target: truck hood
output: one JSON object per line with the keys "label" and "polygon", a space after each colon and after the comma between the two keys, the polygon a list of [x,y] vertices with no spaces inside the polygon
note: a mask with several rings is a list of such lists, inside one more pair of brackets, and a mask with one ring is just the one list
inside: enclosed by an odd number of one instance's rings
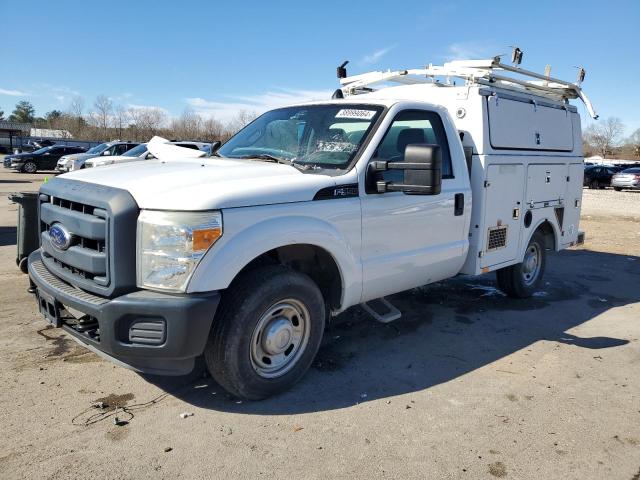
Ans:
{"label": "truck hood", "polygon": [[167,161],[149,160],[75,171],[58,177],[53,181],[62,181],[66,178],[127,190],[134,198],[140,207],[146,209],[203,210],[306,201],[312,200],[318,191],[336,184],[335,177],[318,173],[303,173],[293,166],[252,160],[239,160],[212,158]]}

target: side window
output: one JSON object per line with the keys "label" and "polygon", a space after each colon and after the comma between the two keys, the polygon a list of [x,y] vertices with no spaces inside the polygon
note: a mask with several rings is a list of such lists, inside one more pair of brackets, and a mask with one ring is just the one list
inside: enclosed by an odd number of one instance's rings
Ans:
{"label": "side window", "polygon": [[114,147],[116,147],[114,155],[121,155],[127,151],[130,148],[128,144],[119,144]]}
{"label": "side window", "polygon": [[[450,152],[445,131],[440,117],[437,113],[421,110],[406,110],[397,114],[379,145],[374,157],[396,162],[404,161],[404,155],[407,145],[419,143],[436,144],[440,146],[442,157],[442,178],[453,178]],[[383,173],[384,180],[401,182],[403,178],[403,172],[399,170],[391,170]]]}

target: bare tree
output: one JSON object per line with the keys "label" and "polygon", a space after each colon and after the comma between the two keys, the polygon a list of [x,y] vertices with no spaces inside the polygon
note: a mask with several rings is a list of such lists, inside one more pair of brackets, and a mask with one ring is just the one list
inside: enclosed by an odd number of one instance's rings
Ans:
{"label": "bare tree", "polygon": [[92,116],[97,127],[101,129],[105,139],[108,133],[107,131],[111,122],[113,111],[113,103],[106,95],[99,95],[94,102],[94,111],[92,112]]}
{"label": "bare tree", "polygon": [[128,113],[134,125],[136,139],[148,140],[153,136],[159,133],[160,129],[167,124],[167,115],[163,110],[156,108],[133,108],[128,111]]}
{"label": "bare tree", "polygon": [[223,139],[219,139],[225,141],[235,134],[244,127],[255,119],[259,116],[254,112],[246,111],[241,109],[236,115],[226,126],[226,131]]}
{"label": "bare tree", "polygon": [[123,139],[123,131],[127,129],[130,116],[128,110],[121,105],[117,105],[114,109],[114,113],[113,117],[114,121],[114,126],[117,131],[117,135],[119,139]]}
{"label": "bare tree", "polygon": [[223,124],[217,120],[213,118],[209,118],[203,122],[203,128],[201,138],[201,140],[209,142],[218,141],[222,141],[226,139],[226,130]]}
{"label": "bare tree", "polygon": [[201,117],[190,109],[186,109],[179,118],[172,120],[170,127],[170,132],[173,137],[184,140],[196,140],[202,138],[203,122]]}
{"label": "bare tree", "polygon": [[630,135],[626,141],[626,146],[625,144],[626,149],[631,155],[637,157],[635,158],[640,158],[640,128],[638,128]]}
{"label": "bare tree", "polygon": [[586,129],[584,133],[584,138],[603,158],[612,152],[612,148],[618,144],[624,131],[624,125],[620,119],[616,117],[610,117],[598,124],[593,124]]}
{"label": "bare tree", "polygon": [[66,118],[65,116],[67,122],[66,129],[72,132],[73,136],[77,138],[82,138],[86,125],[86,121],[83,116],[85,102],[83,98],[79,96],[75,96],[71,101],[68,108]]}

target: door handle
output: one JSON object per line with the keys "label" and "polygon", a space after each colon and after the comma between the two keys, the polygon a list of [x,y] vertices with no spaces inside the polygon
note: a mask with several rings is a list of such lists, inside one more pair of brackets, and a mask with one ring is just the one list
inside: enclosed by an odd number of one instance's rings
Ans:
{"label": "door handle", "polygon": [[454,198],[455,198],[454,214],[455,216],[459,216],[463,215],[464,211],[464,194],[462,193],[457,193]]}

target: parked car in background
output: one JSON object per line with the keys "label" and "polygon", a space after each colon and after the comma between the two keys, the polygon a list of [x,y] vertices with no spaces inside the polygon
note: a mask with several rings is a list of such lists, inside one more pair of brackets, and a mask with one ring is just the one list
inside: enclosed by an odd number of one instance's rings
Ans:
{"label": "parked car in background", "polygon": [[101,156],[118,156],[123,154],[139,144],[138,142],[118,141],[111,141],[96,146],[83,153],[65,156],[59,159],[56,168],[59,172],[63,173],[84,168],[85,162],[90,159]]}
{"label": "parked car in background", "polygon": [[624,189],[640,189],[640,167],[636,167],[634,168],[630,168],[619,172],[612,176],[611,185],[616,191],[620,191]]}
{"label": "parked car in background", "polygon": [[54,145],[55,141],[48,139],[44,139],[42,140],[36,140],[30,141],[14,149],[14,154],[25,153],[30,153],[45,147]]}
{"label": "parked car in background", "polygon": [[583,185],[593,189],[601,189],[611,185],[612,176],[621,170],[619,167],[598,165],[585,168],[583,180]]}
{"label": "parked car in background", "polygon": [[60,158],[66,155],[81,154],[86,151],[82,147],[58,145],[52,145],[40,149],[33,152],[9,155],[4,158],[4,167],[14,169],[24,173],[34,173],[39,170],[54,170]]}
{"label": "parked car in background", "polygon": [[[98,157],[90,159],[85,162],[85,168],[90,168],[116,164],[127,163],[137,161],[153,159],[156,158],[147,149],[147,143],[142,143],[123,154],[118,156],[114,156]],[[209,143],[185,141],[173,141],[167,143],[180,147],[203,151],[208,154],[211,144]]]}

